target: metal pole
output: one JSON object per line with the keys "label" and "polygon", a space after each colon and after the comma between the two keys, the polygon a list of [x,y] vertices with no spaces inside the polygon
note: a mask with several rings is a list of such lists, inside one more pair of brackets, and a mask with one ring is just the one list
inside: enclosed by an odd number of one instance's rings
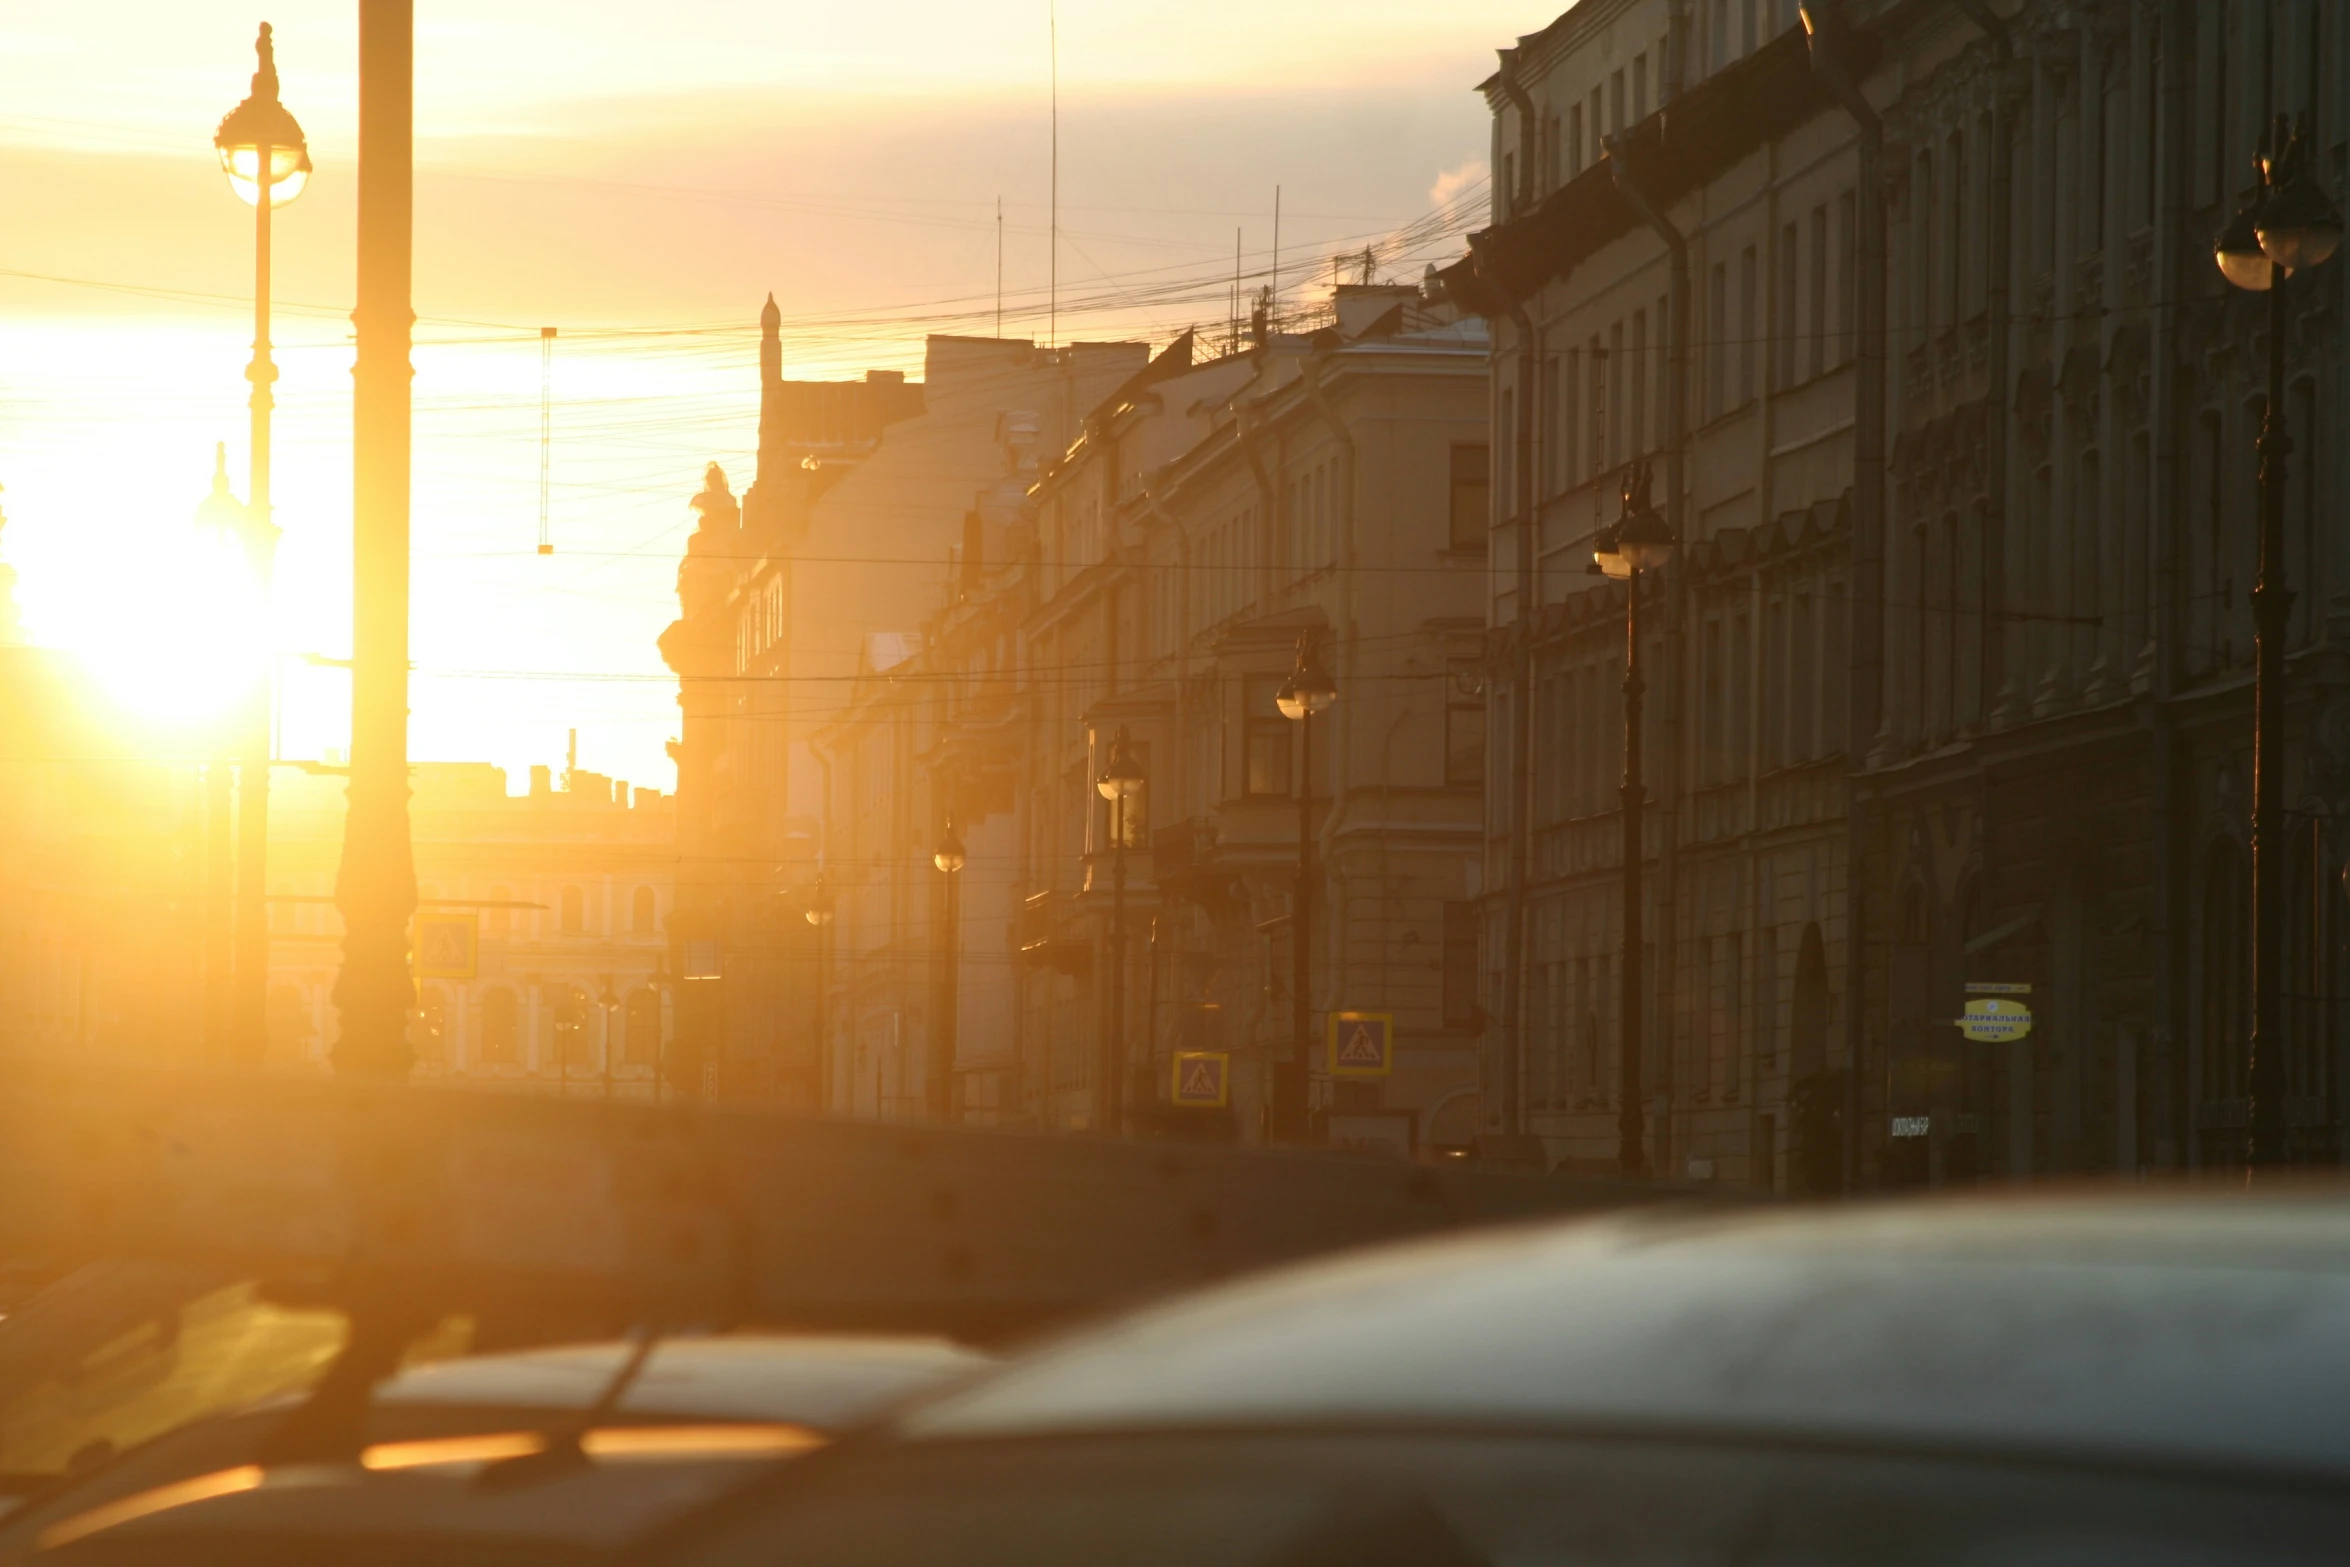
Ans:
{"label": "metal pole", "polygon": [[1619,1163],[1624,1174],[1645,1174],[1643,1082],[1643,1038],[1642,823],[1644,799],[1642,729],[1644,681],[1639,669],[1639,572],[1635,569],[1626,581],[1626,628],[1624,774],[1621,788],[1624,946],[1620,967],[1620,1052]]}
{"label": "metal pole", "polygon": [[[258,673],[247,716],[238,800],[236,905],[234,919],[234,957],[229,1036],[231,1053],[240,1064],[259,1066],[266,1055],[266,1005],[269,953],[266,899],[270,771],[270,671],[266,660]],[[262,613],[267,610],[278,535],[271,504],[271,425],[276,368],[273,364],[270,325],[272,302],[272,148],[265,140],[257,148],[255,336],[247,377],[251,381],[248,510],[245,543]]]}
{"label": "metal pole", "polygon": [[412,1061],[404,1028],[413,993],[406,955],[407,925],[415,903],[407,776],[412,213],[414,0],[359,0],[359,138],[355,425],[353,711],[348,814],[336,898],[345,924],[344,963],[333,993],[344,1027],[333,1054],[337,1071],[355,1077],[404,1078]]}
{"label": "metal pole", "polygon": [[944,946],[944,1004],[940,1035],[940,1056],[930,1089],[933,1119],[943,1124],[950,1119],[952,1103],[952,1079],[958,1045],[959,997],[960,892],[961,868],[946,874],[946,906]]}
{"label": "metal pole", "polygon": [[1293,928],[1293,1066],[1296,1093],[1294,1135],[1301,1141],[1311,1141],[1311,958],[1313,893],[1311,736],[1314,716],[1310,708],[1300,720],[1299,861]]}
{"label": "metal pole", "polygon": [[1124,912],[1127,871],[1126,856],[1126,795],[1122,792],[1113,799],[1113,890],[1111,927],[1110,1026],[1103,1054],[1098,1100],[1102,1111],[1100,1129],[1104,1136],[1119,1136],[1122,1131],[1122,1079],[1126,1064],[1125,1035],[1125,976],[1126,961]]}
{"label": "metal pole", "polygon": [[2251,849],[2254,1008],[2247,1063],[2248,1164],[2255,1167],[2285,1163],[2282,991],[2282,861],[2271,859],[2272,838],[2283,826],[2282,716],[2287,678],[2285,651],[2288,617],[2295,596],[2283,583],[2286,460],[2292,450],[2284,399],[2285,276],[2280,266],[2269,290],[2267,405],[2258,442],[2261,515],[2257,580],[2250,594],[2255,623],[2253,786]]}

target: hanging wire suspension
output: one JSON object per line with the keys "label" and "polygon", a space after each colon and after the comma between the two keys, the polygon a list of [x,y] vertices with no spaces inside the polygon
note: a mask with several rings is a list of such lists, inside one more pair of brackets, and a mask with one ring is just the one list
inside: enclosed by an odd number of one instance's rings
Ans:
{"label": "hanging wire suspension", "polygon": [[550,530],[552,357],[558,329],[543,325],[540,329],[541,363],[538,522],[537,554],[550,556],[553,552]]}

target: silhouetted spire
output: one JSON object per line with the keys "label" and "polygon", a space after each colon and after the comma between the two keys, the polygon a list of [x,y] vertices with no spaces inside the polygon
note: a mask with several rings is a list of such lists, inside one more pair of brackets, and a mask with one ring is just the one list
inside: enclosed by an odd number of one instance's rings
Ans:
{"label": "silhouetted spire", "polygon": [[246,507],[232,490],[226,464],[225,443],[216,443],[215,466],[209,493],[196,510],[195,521],[198,529],[217,530],[226,536],[238,536],[246,523]]}
{"label": "silhouetted spire", "polygon": [[785,440],[781,351],[779,338],[780,312],[771,292],[760,314],[761,338],[761,390],[758,459],[754,482],[780,477],[792,463],[784,450]]}

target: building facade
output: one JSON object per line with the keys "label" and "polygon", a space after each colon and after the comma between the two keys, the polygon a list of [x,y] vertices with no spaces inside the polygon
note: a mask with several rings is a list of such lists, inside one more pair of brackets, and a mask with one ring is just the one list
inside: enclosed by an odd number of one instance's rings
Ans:
{"label": "building facade", "polygon": [[[1485,91],[1495,114],[1498,221],[1443,285],[1496,320],[1495,420],[1520,435],[1502,472],[1489,596],[1496,745],[1514,784],[1489,803],[1488,1009],[1523,1021],[1493,1044],[1487,1135],[1539,1138],[1548,1160],[1608,1160],[1616,1150],[1620,859],[1612,785],[1620,764],[1623,597],[1584,574],[1626,462],[1652,457],[1681,547],[1650,599],[1645,1124],[1652,1169],[1772,1187],[1883,1185],[2198,1165],[2240,1158],[2249,971],[2246,879],[2255,436],[2268,346],[2262,301],[2233,293],[2210,264],[2210,239],[2245,198],[2266,114],[2309,113],[2322,179],[2340,189],[2350,34],[2337,8],[2304,3],[1848,4],[1815,7],[1813,34],[1781,5],[1587,0],[1508,51]],[[2292,465],[2287,779],[2292,812],[2288,1118],[2301,1156],[2335,1158],[2344,1132],[2339,790],[2343,787],[2341,597],[2341,263],[2292,280],[2287,410],[2303,441]],[[2030,1036],[1975,1045],[1955,1025],[1971,985],[2030,986]]]}
{"label": "building facade", "polygon": [[[1254,1139],[1304,1130],[1273,1125],[1274,1082],[1295,1057],[1294,929],[1301,831],[1310,835],[1314,871],[1307,1015],[1314,1131],[1391,1148],[1473,1139],[1476,1090],[1475,909],[1484,742],[1479,660],[1488,470],[1482,325],[1427,313],[1413,288],[1347,287],[1318,332],[1264,333],[1244,352],[1200,361],[1188,333],[1096,402],[1064,443],[1007,443],[1004,468],[1026,480],[1015,506],[975,509],[938,605],[911,635],[868,643],[854,704],[817,737],[831,764],[826,853],[874,887],[887,865],[889,922],[841,902],[827,1012],[850,1015],[835,1043],[843,1107],[1053,1128]],[[1396,1044],[1388,1076],[1334,1082],[1325,1069],[1324,1022],[1337,1010],[1391,1015]],[[1273,698],[1297,662],[1301,636],[1336,677],[1338,701],[1313,727],[1311,760]],[[1176,1053],[1200,1052],[1224,1064],[1225,1103],[1188,1109],[1170,1104]],[[1142,784],[1116,807],[1097,788],[1121,737]],[[932,855],[951,820],[964,857],[951,888]]]}
{"label": "building facade", "polygon": [[[668,960],[677,899],[674,800],[574,768],[558,782],[547,767],[533,767],[529,793],[509,796],[504,771],[488,764],[417,763],[412,814],[419,914],[468,917],[476,924],[478,960],[473,976],[422,976],[410,1033],[416,1079],[549,1093],[647,1098],[706,1089],[672,1052],[676,998],[686,984]],[[300,776],[273,795],[269,1065],[324,1070],[336,1033],[331,989],[340,964],[340,920],[332,900],[342,838],[343,784],[336,777]]]}

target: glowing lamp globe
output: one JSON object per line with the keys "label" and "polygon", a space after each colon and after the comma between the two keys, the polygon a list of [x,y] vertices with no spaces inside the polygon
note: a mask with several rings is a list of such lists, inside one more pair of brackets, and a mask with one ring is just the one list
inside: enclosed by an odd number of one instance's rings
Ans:
{"label": "glowing lamp globe", "polygon": [[250,206],[259,203],[263,181],[265,158],[271,208],[286,205],[300,196],[313,169],[305,137],[297,121],[279,100],[270,26],[262,24],[257,47],[260,65],[254,76],[252,93],[221,121],[214,141],[221,165],[235,193]]}

